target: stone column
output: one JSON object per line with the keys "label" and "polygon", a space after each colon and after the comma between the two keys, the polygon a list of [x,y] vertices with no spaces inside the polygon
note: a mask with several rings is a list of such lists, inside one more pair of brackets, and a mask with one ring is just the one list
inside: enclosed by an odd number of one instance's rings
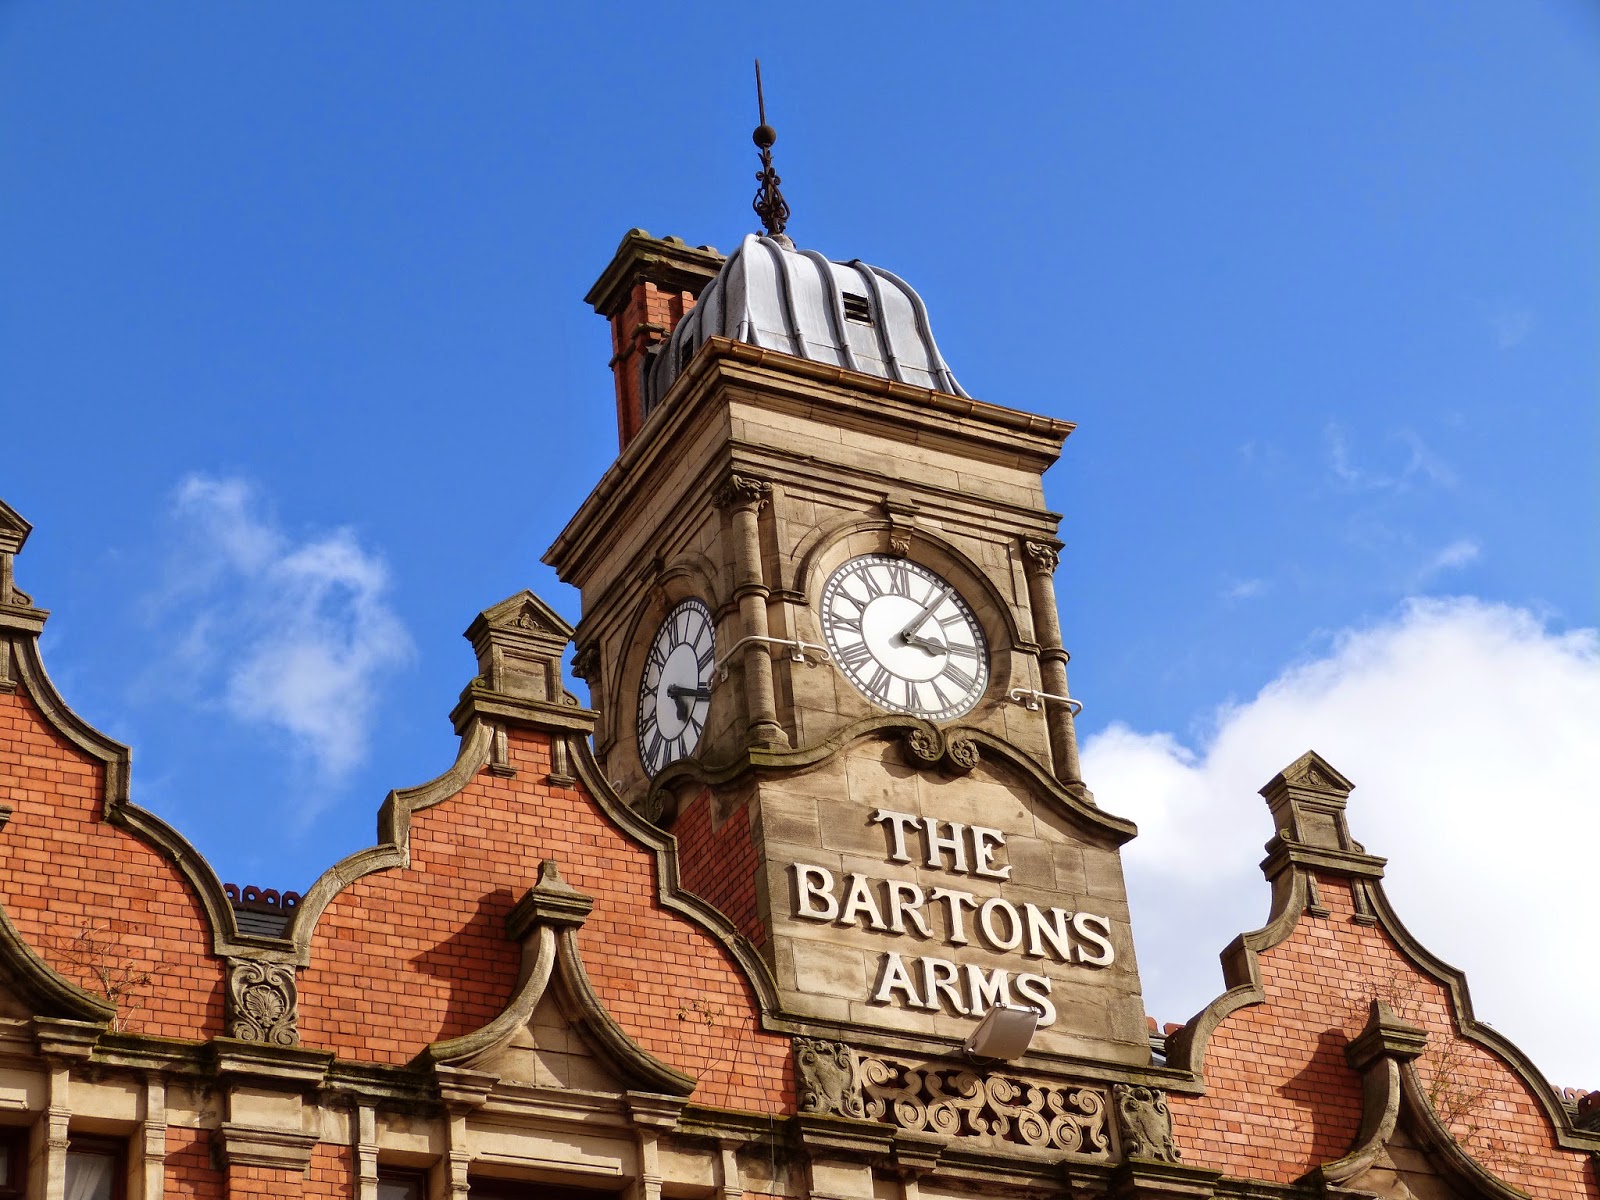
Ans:
{"label": "stone column", "polygon": [[788,738],[777,721],[770,643],[757,640],[769,637],[767,606],[770,591],[763,577],[757,515],[770,498],[771,486],[763,481],[732,473],[717,492],[716,504],[731,512],[734,564],[734,596],[740,610],[740,640],[749,639],[742,653],[747,720],[747,739],[752,745],[788,747]]}
{"label": "stone column", "polygon": [[167,1120],[165,1080],[158,1072],[150,1072],[145,1075],[139,1170],[143,1185],[142,1200],[162,1200],[164,1189],[168,1124]]}
{"label": "stone column", "polygon": [[357,1102],[352,1107],[353,1144],[357,1200],[378,1200],[378,1171],[377,1162],[378,1152],[375,1110],[372,1106]]}
{"label": "stone column", "polygon": [[[1057,604],[1052,577],[1058,564],[1058,547],[1045,542],[1024,540],[1023,547],[1035,636],[1040,646],[1042,690],[1053,696],[1069,696],[1067,670],[1068,654],[1062,645]],[[1043,701],[1055,775],[1064,784],[1083,784],[1073,715],[1070,706],[1059,700],[1047,699]]]}

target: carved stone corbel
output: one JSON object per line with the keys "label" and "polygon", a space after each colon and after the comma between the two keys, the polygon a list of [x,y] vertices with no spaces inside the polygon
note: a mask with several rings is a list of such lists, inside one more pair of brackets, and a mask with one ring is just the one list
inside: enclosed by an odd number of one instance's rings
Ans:
{"label": "carved stone corbel", "polygon": [[865,1115],[860,1076],[854,1052],[848,1043],[800,1037],[796,1037],[793,1044],[799,1079],[799,1111],[803,1113],[861,1118]]}
{"label": "carved stone corbel", "polygon": [[286,1047],[298,1046],[298,999],[294,965],[237,958],[228,958],[228,1019],[230,1036],[243,1041]]}
{"label": "carved stone corbel", "polygon": [[1124,1158],[1176,1164],[1182,1158],[1173,1139],[1170,1114],[1164,1093],[1160,1090],[1140,1085],[1116,1084],[1113,1088],[1113,1102]]}

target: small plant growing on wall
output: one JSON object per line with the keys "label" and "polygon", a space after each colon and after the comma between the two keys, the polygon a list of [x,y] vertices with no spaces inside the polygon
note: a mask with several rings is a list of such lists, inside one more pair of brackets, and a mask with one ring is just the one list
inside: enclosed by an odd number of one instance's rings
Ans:
{"label": "small plant growing on wall", "polygon": [[77,976],[76,981],[103,996],[117,1007],[111,1025],[117,1031],[126,1031],[160,971],[126,953],[116,930],[106,923],[81,924],[74,933],[56,935],[56,950],[68,966],[67,974]]}

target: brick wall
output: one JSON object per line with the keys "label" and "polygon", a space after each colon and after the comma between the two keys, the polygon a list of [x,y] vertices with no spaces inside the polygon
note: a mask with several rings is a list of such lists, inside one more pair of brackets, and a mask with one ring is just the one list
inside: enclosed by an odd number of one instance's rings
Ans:
{"label": "brick wall", "polygon": [[510,743],[515,779],[481,773],[454,797],[412,816],[410,868],[369,875],[346,888],[326,909],[312,939],[312,963],[300,976],[300,1030],[303,1044],[359,1060],[402,1064],[431,1042],[479,1029],[503,1009],[516,982],[521,950],[504,935],[505,915],[536,879],[540,860],[555,859],[566,882],[595,898],[595,908],[577,937],[590,978],[605,1006],[634,1039],[664,1062],[701,1079],[693,1099],[700,1103],[766,1112],[785,1110],[792,1089],[787,1039],[759,1032],[754,999],[736,965],[715,938],[659,904],[653,852],[629,840],[582,790],[549,785],[549,741],[541,734],[514,734]]}
{"label": "brick wall", "polygon": [[212,1167],[210,1157],[210,1135],[207,1131],[173,1127],[168,1130],[165,1166],[165,1195],[173,1200],[223,1200],[225,1177]]}
{"label": "brick wall", "polygon": [[1321,876],[1319,886],[1329,917],[1303,915],[1290,936],[1258,957],[1266,1001],[1233,1013],[1211,1036],[1204,1065],[1206,1095],[1169,1097],[1176,1138],[1187,1162],[1247,1178],[1287,1182],[1352,1149],[1361,1116],[1360,1080],[1344,1058],[1344,1046],[1365,1027],[1372,998],[1385,999],[1400,1017],[1429,1031],[1429,1048],[1417,1062],[1420,1081],[1467,1151],[1501,1178],[1535,1196],[1598,1197],[1600,1193],[1583,1155],[1558,1149],[1543,1111],[1507,1063],[1456,1033],[1445,988],[1417,970],[1382,928],[1352,923],[1353,899],[1347,881]]}
{"label": "brick wall", "polygon": [[223,966],[207,952],[212,942],[204,911],[175,867],[144,841],[103,820],[103,768],[55,732],[23,689],[0,695],[0,800],[15,810],[0,836],[0,901],[25,939],[54,969],[92,992],[105,994],[96,974],[101,970],[132,985],[118,1006],[118,1020],[126,1030],[199,1041],[223,1032]]}
{"label": "brick wall", "polygon": [[[663,341],[697,302],[690,292],[664,290],[651,282],[641,282],[635,285],[625,307],[611,322],[618,411],[619,446],[625,448],[642,426],[641,364],[648,347]],[[659,326],[659,330],[648,330],[646,326]]]}
{"label": "brick wall", "polygon": [[756,883],[760,872],[760,858],[752,832],[752,811],[748,805],[741,807],[718,827],[714,825],[710,789],[702,789],[699,795],[681,811],[672,828],[680,849],[680,878],[685,887],[713,905],[726,916],[758,947],[766,943],[767,930],[759,915]]}

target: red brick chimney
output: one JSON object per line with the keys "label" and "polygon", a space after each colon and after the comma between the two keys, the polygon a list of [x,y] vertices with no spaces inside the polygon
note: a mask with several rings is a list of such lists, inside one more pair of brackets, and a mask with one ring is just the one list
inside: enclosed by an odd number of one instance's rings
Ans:
{"label": "red brick chimney", "polygon": [[643,375],[651,360],[651,350],[666,339],[722,266],[724,256],[708,246],[693,248],[674,236],[657,240],[641,229],[632,229],[623,238],[613,258],[585,298],[599,314],[608,318],[611,324],[619,438],[619,449],[627,446],[643,424]]}

